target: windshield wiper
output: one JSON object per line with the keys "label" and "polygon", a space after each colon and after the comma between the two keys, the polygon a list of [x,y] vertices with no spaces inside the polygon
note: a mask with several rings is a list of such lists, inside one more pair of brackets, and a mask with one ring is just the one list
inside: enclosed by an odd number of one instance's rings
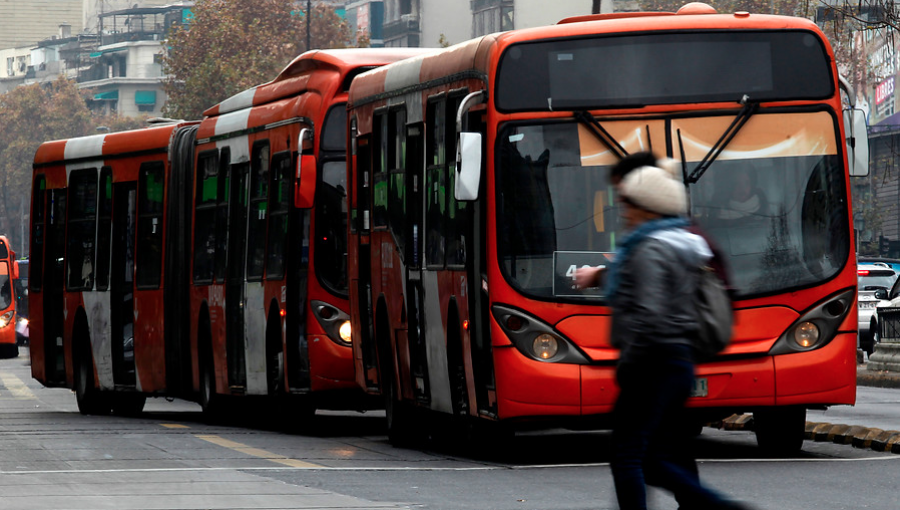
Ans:
{"label": "windshield wiper", "polygon": [[574,117],[588,128],[594,136],[610,149],[620,160],[628,155],[627,151],[611,136],[595,118],[586,111],[580,110],[574,112]]}
{"label": "windshield wiper", "polygon": [[748,95],[744,95],[740,102],[743,106],[739,113],[719,139],[710,150],[697,167],[686,179],[687,184],[695,184],[699,179],[709,168],[715,160],[755,112],[758,107],[758,103],[751,102]]}

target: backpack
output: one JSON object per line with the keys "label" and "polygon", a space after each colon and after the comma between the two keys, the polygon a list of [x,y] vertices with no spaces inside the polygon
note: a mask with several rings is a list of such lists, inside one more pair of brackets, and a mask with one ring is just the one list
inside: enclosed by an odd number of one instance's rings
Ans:
{"label": "backpack", "polygon": [[699,272],[698,283],[696,293],[696,307],[699,329],[695,342],[695,350],[700,362],[711,360],[727,346],[731,339],[733,320],[733,311],[732,302],[724,283],[710,267],[700,267]]}

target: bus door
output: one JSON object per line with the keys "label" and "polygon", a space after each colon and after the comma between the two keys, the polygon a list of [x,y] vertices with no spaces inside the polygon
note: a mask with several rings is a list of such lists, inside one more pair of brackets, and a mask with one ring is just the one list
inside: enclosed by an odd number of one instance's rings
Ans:
{"label": "bus door", "polygon": [[43,204],[47,204],[47,213],[44,259],[43,306],[45,365],[47,381],[61,383],[66,382],[65,358],[63,344],[64,304],[63,288],[65,276],[63,262],[65,246],[66,189],[50,189],[41,191],[44,196]]}
{"label": "bus door", "polygon": [[134,354],[134,269],[136,236],[137,190],[136,182],[113,183],[113,220],[110,292],[111,322],[111,348],[114,382],[116,386],[135,386],[136,380]]}
{"label": "bus door", "polygon": [[[373,390],[379,388],[377,349],[374,339],[373,306],[372,296],[370,231],[371,227],[371,200],[370,193],[372,174],[372,156],[373,150],[370,138],[358,138],[356,149],[356,165],[352,185],[355,189],[356,204],[354,208],[355,214],[351,219],[351,230],[358,234],[351,237],[351,242],[355,244],[356,255],[355,260],[357,280],[351,282],[351,294],[356,293],[355,300],[359,313],[352,314],[353,330],[358,332],[363,371],[363,380],[366,388]],[[355,118],[351,130],[356,131],[356,119]]]}
{"label": "bus door", "polygon": [[426,332],[422,270],[424,266],[423,253],[423,218],[424,158],[424,130],[422,124],[408,126],[406,136],[406,215],[408,219],[405,226],[407,271],[405,294],[408,319],[408,339],[410,355],[410,366],[414,393],[416,400],[425,403],[430,402],[430,393],[428,381]]}
{"label": "bus door", "polygon": [[226,354],[229,386],[242,388],[246,386],[244,303],[248,209],[248,185],[249,163],[234,164],[229,168],[230,194],[229,198],[228,245],[225,309],[226,321]]}

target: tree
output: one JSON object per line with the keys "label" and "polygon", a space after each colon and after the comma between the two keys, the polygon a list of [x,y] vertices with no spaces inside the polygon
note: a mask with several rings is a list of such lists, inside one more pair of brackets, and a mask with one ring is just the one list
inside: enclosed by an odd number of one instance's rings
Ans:
{"label": "tree", "polygon": [[34,155],[38,147],[43,141],[83,136],[93,132],[94,124],[84,98],[74,83],[61,77],[52,83],[44,85],[38,84],[18,87],[4,95],[0,95],[0,118],[4,119],[0,126],[0,231],[9,236],[14,250],[23,253],[27,238],[28,227],[23,228],[24,213],[29,207],[31,191],[31,171]]}
{"label": "tree", "polygon": [[[295,2],[291,0],[197,0],[192,10],[194,17],[183,27],[175,27],[169,35],[168,53],[163,56],[163,69],[168,78],[163,85],[169,98],[165,110],[167,116],[186,119],[200,119],[204,110],[239,92],[274,79],[287,63],[306,49],[306,13],[294,10]],[[312,8],[310,22],[312,47],[317,48],[345,47],[352,37],[348,26],[328,5],[317,5]]]}

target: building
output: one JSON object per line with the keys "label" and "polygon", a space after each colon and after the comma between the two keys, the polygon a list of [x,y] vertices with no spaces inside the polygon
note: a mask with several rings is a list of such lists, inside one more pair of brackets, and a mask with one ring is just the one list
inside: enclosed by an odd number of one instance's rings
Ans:
{"label": "building", "polygon": [[83,0],[17,0],[0,2],[0,49],[17,48],[33,45],[40,40],[51,36],[57,33],[61,24],[69,24],[73,33],[79,33],[83,30],[82,9]]}
{"label": "building", "polygon": [[[554,24],[565,17],[590,14],[592,1],[588,0],[558,0],[554,2],[543,0],[387,0],[380,2],[358,0],[347,5],[348,19],[352,10],[368,4],[371,13],[378,9],[371,4],[381,3],[383,15],[382,37],[384,46],[435,47],[456,44],[478,36],[496,32]],[[604,3],[610,11],[613,5],[611,0]],[[367,22],[371,28],[374,17],[370,17]]]}

